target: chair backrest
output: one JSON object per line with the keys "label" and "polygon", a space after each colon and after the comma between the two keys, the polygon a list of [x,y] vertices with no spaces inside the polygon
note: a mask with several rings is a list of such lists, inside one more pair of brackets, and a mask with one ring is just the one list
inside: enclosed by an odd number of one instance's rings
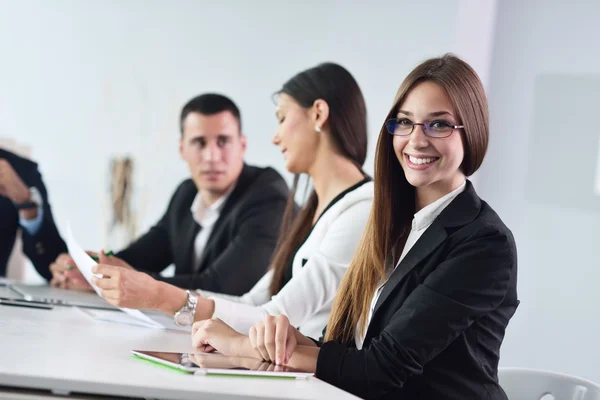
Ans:
{"label": "chair backrest", "polygon": [[509,400],[600,400],[600,385],[583,379],[563,374],[553,372],[522,368],[500,368],[498,373],[499,379],[499,383],[506,393]]}

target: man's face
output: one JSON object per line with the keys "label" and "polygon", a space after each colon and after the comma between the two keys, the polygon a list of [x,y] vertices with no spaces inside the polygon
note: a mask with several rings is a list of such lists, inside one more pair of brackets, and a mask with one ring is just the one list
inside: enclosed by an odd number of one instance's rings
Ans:
{"label": "man's face", "polygon": [[187,163],[193,180],[200,191],[208,191],[213,197],[219,197],[225,194],[236,182],[242,170],[246,148],[246,137],[241,134],[238,121],[230,111],[224,111],[213,115],[206,115],[194,112],[187,115],[182,124],[183,132],[180,141],[180,154]]}

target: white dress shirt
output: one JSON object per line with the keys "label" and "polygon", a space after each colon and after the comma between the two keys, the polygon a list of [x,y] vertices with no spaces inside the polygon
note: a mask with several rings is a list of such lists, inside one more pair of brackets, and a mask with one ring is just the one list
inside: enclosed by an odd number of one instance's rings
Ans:
{"label": "white dress shirt", "polygon": [[[458,188],[447,194],[415,213],[412,222],[411,230],[407,239],[401,255],[398,262],[392,271],[387,271],[388,278],[398,266],[410,250],[438,216],[459,194],[463,192],[466,186],[466,180]],[[384,286],[387,281],[387,279],[379,285],[373,297],[371,304],[366,327],[364,332],[360,332],[360,324],[356,327],[355,336],[355,342],[357,349],[361,350],[368,326],[378,299]]]}
{"label": "white dress shirt", "polygon": [[271,297],[269,289],[274,271],[270,269],[248,293],[240,297],[220,294],[204,291],[197,291],[203,296],[212,298],[215,303],[214,317],[218,317],[241,333],[248,334],[250,328],[268,315],[286,315],[293,326],[298,327],[303,334],[316,338],[320,337],[327,322],[333,301],[344,274],[351,261],[366,225],[372,204],[374,192],[373,182],[366,182],[346,194],[323,213],[305,241],[300,247],[294,257],[292,265],[292,278],[277,295]]}
{"label": "white dress shirt", "polygon": [[197,194],[191,206],[191,211],[194,219],[201,227],[201,228],[195,239],[194,246],[194,266],[197,268],[208,240],[212,232],[214,225],[218,220],[223,207],[231,191],[231,190],[211,205],[207,207],[204,202],[200,193]]}

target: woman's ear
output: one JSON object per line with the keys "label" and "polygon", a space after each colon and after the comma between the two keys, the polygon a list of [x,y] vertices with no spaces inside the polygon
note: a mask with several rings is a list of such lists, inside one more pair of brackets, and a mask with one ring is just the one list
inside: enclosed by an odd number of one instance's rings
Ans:
{"label": "woman's ear", "polygon": [[322,128],[328,121],[329,115],[329,107],[326,101],[321,99],[317,99],[313,104],[312,108],[313,114],[312,112],[315,125],[315,129],[318,133]]}

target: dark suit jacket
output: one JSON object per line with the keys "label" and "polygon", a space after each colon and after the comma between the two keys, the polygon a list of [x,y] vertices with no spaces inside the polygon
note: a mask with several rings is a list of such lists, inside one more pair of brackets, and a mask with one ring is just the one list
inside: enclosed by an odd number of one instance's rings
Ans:
{"label": "dark suit jacket", "polygon": [[[0,148],[0,158],[8,161],[24,183],[29,187],[35,186],[39,190],[44,201],[44,216],[40,229],[35,236],[30,235],[26,230],[22,230],[23,251],[33,264],[38,272],[47,280],[51,280],[51,274],[48,267],[57,257],[61,253],[67,251],[66,245],[60,236],[54,223],[46,189],[36,163],[26,159]],[[19,225],[19,215],[13,204],[8,198],[0,197],[0,276],[5,275],[8,261],[16,236]]]}
{"label": "dark suit jacket", "polygon": [[469,181],[465,191],[456,197],[425,232],[391,275],[376,304],[362,350],[357,350],[353,343],[326,342],[322,345],[317,364],[317,377],[364,398],[425,399],[453,399],[457,400],[478,399],[507,399],[497,380],[499,352],[507,324],[518,306],[517,291],[517,258],[515,242],[510,231],[488,204],[480,199]]}
{"label": "dark suit jacket", "polygon": [[[275,247],[289,191],[284,179],[273,168],[261,168],[245,165],[234,189],[225,203],[218,219],[214,226],[198,266],[194,265],[194,242],[200,228],[193,218],[190,208],[198,191],[191,179],[185,181],[178,187],[162,219],[144,235],[117,255],[136,268],[152,273],[155,277],[183,288],[200,289],[234,295],[241,295],[249,291],[267,270]],[[161,278],[156,274],[175,263],[175,278]]]}

